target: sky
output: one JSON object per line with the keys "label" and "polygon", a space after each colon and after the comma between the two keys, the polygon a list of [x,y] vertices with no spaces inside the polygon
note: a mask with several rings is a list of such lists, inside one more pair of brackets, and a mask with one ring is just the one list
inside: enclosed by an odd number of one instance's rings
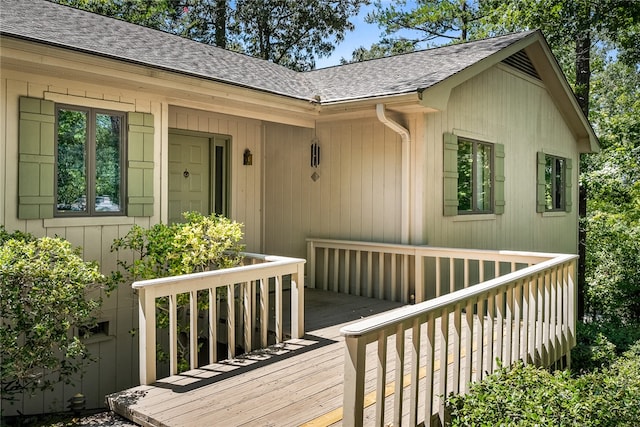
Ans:
{"label": "sky", "polygon": [[361,46],[368,48],[374,43],[379,41],[382,29],[378,28],[377,24],[369,24],[365,22],[365,17],[368,12],[373,9],[373,6],[363,6],[356,17],[352,18],[351,21],[355,27],[354,31],[349,32],[345,34],[345,40],[336,46],[336,48],[330,57],[316,59],[316,68],[323,68],[340,64],[340,58],[350,59],[354,50]]}
{"label": "sky", "polygon": [[[366,5],[361,7],[359,14],[350,20],[356,26],[354,30],[345,34],[345,40],[336,46],[335,50],[330,57],[316,59],[316,68],[323,68],[340,64],[340,58],[351,59],[354,50],[362,46],[368,49],[371,45],[380,41],[383,30],[376,24],[370,24],[365,22],[365,18],[368,12],[375,10],[374,5]],[[416,6],[416,0],[406,0],[402,9],[413,10]],[[382,0],[383,7],[394,2],[394,0]],[[411,37],[411,33],[407,30],[406,35]]]}

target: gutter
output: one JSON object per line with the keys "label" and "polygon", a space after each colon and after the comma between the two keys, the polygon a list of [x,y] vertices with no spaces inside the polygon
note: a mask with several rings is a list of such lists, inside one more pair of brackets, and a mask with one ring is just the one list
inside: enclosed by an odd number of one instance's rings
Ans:
{"label": "gutter", "polygon": [[410,236],[410,159],[411,137],[409,131],[404,127],[386,116],[384,104],[376,104],[376,111],[377,117],[380,122],[400,135],[402,140],[402,177],[401,181],[402,185],[401,210],[401,243],[405,244],[409,244]]}

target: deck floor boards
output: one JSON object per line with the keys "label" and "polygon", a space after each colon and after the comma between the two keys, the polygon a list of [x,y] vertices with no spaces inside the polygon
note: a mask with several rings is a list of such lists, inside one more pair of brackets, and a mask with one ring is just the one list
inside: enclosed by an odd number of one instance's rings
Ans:
{"label": "deck floor boards", "polygon": [[282,345],[231,360],[209,365],[161,380],[149,386],[140,386],[107,397],[112,410],[139,424],[150,426],[298,426],[341,407],[344,360],[344,341],[338,332],[345,325],[398,307],[402,304],[381,300],[307,289],[305,293],[305,328],[307,333],[303,339],[288,340]]}

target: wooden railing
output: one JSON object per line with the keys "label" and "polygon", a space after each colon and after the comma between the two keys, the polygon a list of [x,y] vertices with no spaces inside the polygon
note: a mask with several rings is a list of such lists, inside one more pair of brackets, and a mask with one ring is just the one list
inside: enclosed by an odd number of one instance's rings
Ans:
{"label": "wooden railing", "polygon": [[[156,328],[156,303],[158,298],[168,298],[169,338],[169,375],[178,373],[177,301],[180,294],[188,294],[189,309],[185,311],[189,319],[189,364],[191,369],[198,367],[198,315],[203,312],[198,306],[198,294],[206,293],[208,344],[209,361],[217,361],[217,326],[220,320],[218,305],[218,288],[226,289],[226,322],[227,358],[235,357],[237,332],[240,327],[243,347],[247,352],[258,347],[266,348],[269,323],[270,282],[274,283],[275,299],[275,318],[270,320],[274,323],[275,342],[283,342],[283,279],[290,277],[291,304],[290,309],[292,338],[301,338],[304,334],[304,260],[300,259],[244,253],[244,263],[249,265],[199,273],[133,282],[132,286],[139,294],[140,384],[150,384],[156,380]],[[259,330],[259,339],[253,336],[253,330]],[[240,306],[241,315],[236,316],[236,306]],[[236,317],[240,318],[237,325]]]}
{"label": "wooden railing", "polygon": [[[401,424],[430,426],[434,420],[444,426],[445,414],[444,396],[466,392],[470,383],[481,379],[495,370],[499,358],[505,366],[517,360],[546,367],[564,357],[570,365],[570,350],[575,344],[575,268],[577,256],[529,253],[474,251],[416,248],[413,253],[406,247],[391,246],[390,253],[416,257],[413,275],[405,273],[405,279],[399,283],[400,295],[405,297],[413,285],[417,295],[424,295],[426,284],[421,285],[420,279],[424,277],[429,285],[446,288],[438,279],[450,285],[449,293],[347,326],[341,330],[346,345],[343,425],[363,426],[364,408],[370,408],[369,416],[375,417],[375,425]],[[423,276],[420,266],[427,256],[446,257],[432,273],[436,281],[430,283],[431,274]],[[494,277],[486,281],[482,270],[486,260],[494,262]],[[342,277],[355,276],[347,266],[337,269]],[[374,354],[369,362],[373,369],[367,369],[367,346]],[[472,286],[474,281],[467,279],[472,273],[479,273],[479,282]],[[499,274],[504,263],[512,267],[507,274]],[[462,259],[462,267],[458,268],[452,259]],[[351,247],[339,245],[341,251],[353,251]],[[456,289],[461,275],[463,287]],[[373,245],[369,249],[382,250],[381,246]],[[522,263],[529,265],[519,269],[515,268]],[[404,269],[409,261],[401,261]],[[447,272],[443,271],[446,265],[451,266]],[[375,412],[370,404],[375,401]]]}
{"label": "wooden railing", "polygon": [[477,284],[549,259],[553,254],[523,252],[444,248],[435,247],[319,239],[307,239],[307,277],[308,287],[382,299],[406,303],[417,303]]}

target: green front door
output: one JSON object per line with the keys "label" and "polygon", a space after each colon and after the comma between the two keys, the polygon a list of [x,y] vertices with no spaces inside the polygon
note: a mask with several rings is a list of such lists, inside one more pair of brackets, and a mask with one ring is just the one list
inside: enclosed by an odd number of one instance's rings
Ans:
{"label": "green front door", "polygon": [[210,184],[211,180],[210,169],[210,138],[206,136],[189,135],[177,133],[169,133],[169,193],[168,197],[169,223],[179,222],[183,220],[182,213],[188,211],[196,211],[206,215],[211,214],[211,197]]}

